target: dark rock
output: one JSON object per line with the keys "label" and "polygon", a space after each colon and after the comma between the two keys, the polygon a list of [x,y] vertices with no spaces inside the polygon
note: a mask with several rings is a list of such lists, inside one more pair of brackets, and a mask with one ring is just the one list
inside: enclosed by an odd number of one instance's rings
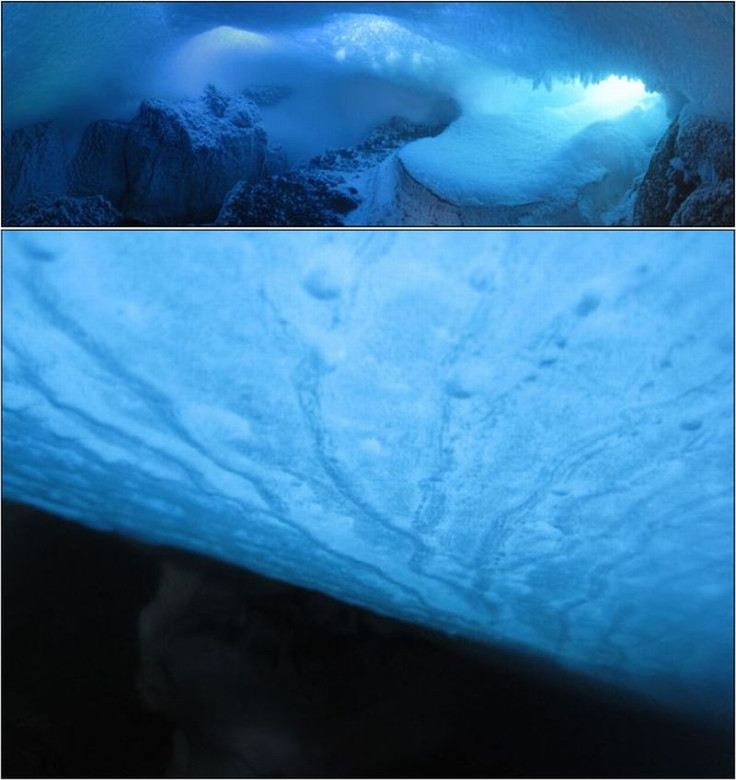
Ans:
{"label": "dark rock", "polygon": [[656,146],[645,175],[640,186],[634,209],[634,225],[667,225],[674,211],[672,202],[668,194],[670,187],[668,177],[670,169],[670,160],[676,156],[675,149],[678,127],[677,120],[674,120],[663,137],[659,141]]}
{"label": "dark rock", "polygon": [[681,159],[685,170],[695,173],[701,180],[720,181],[734,177],[734,132],[732,124],[705,117],[681,114],[681,120],[676,145],[676,152]]}
{"label": "dark rock", "polygon": [[357,201],[340,189],[341,180],[337,178],[299,170],[281,175],[277,175],[253,185],[240,181],[227,196],[215,224],[221,226],[296,227],[303,226],[343,226],[342,217],[357,207]]}
{"label": "dark rock", "polygon": [[285,151],[281,145],[277,147],[267,148],[265,155],[264,168],[263,172],[265,177],[283,173],[288,170],[289,166],[288,159]]}
{"label": "dark rock", "polygon": [[92,122],[87,128],[83,136],[79,150],[72,163],[72,171],[70,189],[71,194],[84,196],[100,194],[113,203],[120,204],[125,195],[127,182],[125,146],[130,126],[126,123],[103,120]]}
{"label": "dark rock", "polygon": [[247,98],[261,108],[265,108],[274,106],[293,94],[293,89],[290,87],[280,86],[262,86],[249,88],[243,91],[243,96]]}
{"label": "dark rock", "polygon": [[253,182],[263,174],[266,151],[266,134],[259,124],[260,114],[256,106],[245,98],[229,98],[209,87],[200,101],[173,103],[157,100],[144,100],[137,116],[128,124],[106,121],[95,122],[88,128],[73,164],[72,191],[77,194],[101,193],[122,211],[126,221],[149,225],[175,225],[212,222],[228,192],[237,181]]}
{"label": "dark rock", "polygon": [[145,101],[128,135],[125,152],[128,178],[128,194],[123,205],[126,216],[151,224],[179,224],[208,222],[214,219],[228,191],[239,181],[253,182],[261,176],[265,156],[266,134],[256,123],[257,115],[253,105],[243,98],[229,102],[221,116],[213,113],[200,103],[171,104],[160,101]]}
{"label": "dark rock", "polygon": [[[366,140],[353,148],[330,149],[309,161],[309,168],[332,171],[358,170],[374,166],[395,151],[411,141],[427,137],[435,137],[445,130],[451,120],[439,122],[431,125],[414,122],[403,117],[394,116],[389,120],[373,129]],[[457,112],[452,112],[448,115],[454,120]]]}
{"label": "dark rock", "polygon": [[725,122],[696,115],[684,110],[672,123],[663,137],[658,143],[637,194],[634,209],[634,224],[638,226],[664,226],[668,225],[689,226],[733,226],[733,186],[734,166],[733,147],[734,143],[733,126]]}
{"label": "dark rock", "polygon": [[[264,179],[255,184],[239,182],[229,193],[215,223],[219,226],[318,227],[343,226],[343,217],[359,206],[362,197],[354,184],[356,174],[374,169],[388,157],[410,141],[440,134],[447,125],[446,121],[431,125],[417,123],[402,117],[394,117],[373,129],[367,139],[354,147],[331,149],[313,158],[302,167]],[[454,102],[447,110],[449,116],[455,117],[456,109]],[[269,173],[273,162],[267,157],[265,172]],[[285,165],[287,161],[275,159],[276,165]]]}
{"label": "dark rock", "polygon": [[715,185],[701,187],[690,195],[682,204],[669,223],[673,226],[689,226],[718,227],[734,225],[734,182],[732,178]]}
{"label": "dark rock", "polygon": [[19,129],[3,135],[2,151],[3,165],[3,209],[8,213],[35,199],[63,194],[67,191],[68,177],[68,158],[59,128],[55,122],[44,122]]}
{"label": "dark rock", "polygon": [[224,117],[227,111],[229,103],[229,99],[221,93],[212,85],[208,85],[205,90],[202,99],[207,108],[213,116],[220,118]]}
{"label": "dark rock", "polygon": [[11,213],[5,222],[8,226],[29,227],[112,227],[121,225],[121,214],[101,195],[85,197],[75,197],[71,196],[49,197],[29,201]]}

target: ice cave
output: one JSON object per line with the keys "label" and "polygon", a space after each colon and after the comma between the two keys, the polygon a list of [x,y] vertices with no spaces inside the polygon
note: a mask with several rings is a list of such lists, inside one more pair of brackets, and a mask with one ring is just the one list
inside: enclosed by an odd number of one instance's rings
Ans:
{"label": "ice cave", "polygon": [[[53,512],[62,518],[145,542],[193,551],[370,611],[485,645],[533,657],[626,692],[665,713],[706,724],[728,741],[733,735],[733,235],[726,231],[280,231],[6,231],[3,236],[3,498]],[[185,575],[165,576],[157,599],[164,601],[191,588]],[[162,617],[148,609],[141,624],[144,640]]]}
{"label": "ice cave", "polygon": [[364,3],[46,3],[5,3],[3,10],[3,223],[30,226],[607,226],[730,226],[734,223],[733,156],[733,4],[726,2]]}

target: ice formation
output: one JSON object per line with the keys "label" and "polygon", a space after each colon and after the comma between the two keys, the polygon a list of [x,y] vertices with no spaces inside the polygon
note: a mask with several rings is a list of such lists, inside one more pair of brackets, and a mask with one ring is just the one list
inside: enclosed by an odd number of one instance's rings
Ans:
{"label": "ice formation", "polygon": [[[361,225],[565,225],[636,224],[634,199],[656,145],[684,104],[692,115],[733,130],[733,7],[727,3],[306,3],[280,8],[278,3],[130,3],[121,11],[105,3],[30,3],[12,5],[4,16],[4,155],[9,173],[4,184],[6,214],[22,207],[12,224],[27,224],[48,205],[38,199],[80,194],[59,188],[87,126],[97,121],[136,122],[139,105],[166,105],[191,119],[193,101],[212,88],[235,100],[268,93],[280,97],[264,104],[258,129],[293,170],[330,149],[358,146],[394,117],[429,126],[447,122],[444,133],[412,143],[359,183],[350,181],[362,205],[346,222]],[[138,197],[130,192],[110,201],[125,225],[210,224],[225,201],[222,186],[229,178],[220,172],[214,185],[195,175],[194,190],[210,190],[220,198],[217,204],[154,208],[151,214],[125,208]],[[717,182],[698,181],[705,188],[673,219],[678,225],[731,225],[733,162]],[[49,182],[44,180],[42,133],[61,137]],[[165,132],[149,146],[177,158],[186,141]],[[149,199],[163,204],[175,183],[155,177]],[[260,151],[234,167],[264,171]],[[323,214],[316,224],[343,224]],[[120,181],[136,180],[136,171],[125,171]],[[218,137],[222,128],[211,127],[204,133]],[[125,161],[124,150],[115,148],[115,157]],[[637,215],[658,211],[639,206]],[[279,221],[269,214],[263,226]]]}
{"label": "ice formation", "polygon": [[238,68],[252,72],[246,78],[262,79],[267,71],[280,76],[302,74],[302,82],[327,69],[345,72],[368,72],[406,81],[429,81],[460,89],[485,69],[500,70],[545,83],[577,77],[589,82],[615,75],[641,79],[648,88],[662,92],[676,90],[705,111],[728,117],[733,97],[733,10],[730,3],[343,3],[292,4],[287,10],[274,3],[189,4],[177,7],[161,3],[132,3],[123,8],[95,2],[57,4],[27,3],[8,6],[3,22],[13,39],[5,38],[4,66],[6,70],[5,121],[8,125],[50,119],[49,113],[85,98],[101,99],[111,92],[157,98],[152,89],[186,90],[194,98],[208,81],[232,80]]}
{"label": "ice formation", "polygon": [[733,237],[727,232],[288,232],[52,232],[3,234],[3,494],[90,525],[198,551],[389,614],[489,642],[525,648],[673,707],[718,719],[728,715],[732,691],[733,463]]}

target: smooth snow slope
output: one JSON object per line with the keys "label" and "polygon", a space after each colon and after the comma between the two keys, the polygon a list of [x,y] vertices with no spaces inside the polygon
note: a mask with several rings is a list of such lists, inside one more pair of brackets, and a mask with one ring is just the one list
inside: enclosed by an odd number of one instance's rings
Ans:
{"label": "smooth snow slope", "polygon": [[[541,105],[507,114],[499,113],[464,115],[439,136],[411,142],[398,155],[411,176],[445,201],[462,206],[487,206],[490,224],[509,224],[501,218],[493,219],[493,207],[509,208],[528,205],[527,225],[561,224],[560,214],[583,203],[585,188],[605,187],[606,193],[582,207],[589,224],[603,224],[602,213],[613,207],[630,187],[635,176],[645,172],[653,148],[668,124],[663,103],[658,97],[650,96],[622,115],[609,118],[580,99],[552,107]],[[534,211],[534,204],[543,207],[547,216]]]}
{"label": "smooth snow slope", "polygon": [[725,232],[390,233],[62,232],[3,234],[3,494],[96,526],[206,553],[397,616],[492,642],[512,642],[675,707],[720,719],[730,711],[732,647],[733,377],[732,236]]}

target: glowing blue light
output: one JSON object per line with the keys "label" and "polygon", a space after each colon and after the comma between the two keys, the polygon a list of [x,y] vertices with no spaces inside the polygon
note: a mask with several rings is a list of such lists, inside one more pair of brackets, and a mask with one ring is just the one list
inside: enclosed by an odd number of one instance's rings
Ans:
{"label": "glowing blue light", "polygon": [[617,116],[626,112],[654,97],[651,93],[648,93],[642,81],[618,76],[610,76],[604,80],[586,87],[584,92],[583,99],[584,104],[604,116],[609,117]]}
{"label": "glowing blue light", "polygon": [[491,641],[516,643],[675,706],[727,718],[732,700],[733,464],[733,239],[727,231],[388,232],[18,231],[3,235],[3,487],[7,496],[152,541],[189,547],[401,617]]}
{"label": "glowing blue light", "polygon": [[656,93],[649,93],[641,80],[613,75],[595,84],[586,84],[581,79],[561,80],[550,80],[547,88],[538,87],[530,80],[491,70],[477,69],[459,89],[460,98],[469,112],[478,114],[529,113],[545,109],[555,109],[559,116],[588,122],[615,118],[637,107],[647,110],[657,107],[661,99]]}
{"label": "glowing blue light", "polygon": [[276,43],[268,36],[248,30],[227,26],[218,27],[192,37],[178,48],[169,61],[165,82],[169,90],[175,85],[185,93],[197,93],[208,83],[214,83],[220,88],[237,94],[243,86],[245,73],[257,62],[276,48]]}

